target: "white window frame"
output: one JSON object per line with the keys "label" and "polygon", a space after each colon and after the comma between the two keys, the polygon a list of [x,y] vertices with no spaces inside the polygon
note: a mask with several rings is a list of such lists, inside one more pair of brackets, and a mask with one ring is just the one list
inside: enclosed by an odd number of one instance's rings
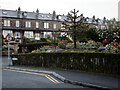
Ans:
{"label": "white window frame", "polygon": [[15,32],[15,38],[20,38],[20,32]]}
{"label": "white window frame", "polygon": [[57,27],[57,25],[55,24],[53,24],[53,29],[56,29]]}
{"label": "white window frame", "polygon": [[9,33],[13,38],[13,31],[11,30],[3,30],[3,36],[5,39],[8,34]]}
{"label": "white window frame", "polygon": [[30,28],[31,26],[31,22],[30,21],[26,21],[25,24],[26,28]]}
{"label": "white window frame", "polygon": [[4,26],[10,26],[10,20],[4,20]]}
{"label": "white window frame", "polygon": [[25,37],[28,38],[34,39],[32,38],[34,38],[34,34],[33,31],[25,31],[24,34]]}
{"label": "white window frame", "polygon": [[44,32],[44,33],[43,37],[46,38],[47,38],[49,37],[47,36],[52,37],[52,32]]}
{"label": "white window frame", "polygon": [[36,22],[36,28],[39,28],[39,22]]}
{"label": "white window frame", "polygon": [[16,27],[19,27],[19,21],[16,21]]}
{"label": "white window frame", "polygon": [[49,28],[49,23],[48,22],[44,22],[44,28],[47,29]]}
{"label": "white window frame", "polygon": [[35,33],[35,40],[40,40],[40,33]]}

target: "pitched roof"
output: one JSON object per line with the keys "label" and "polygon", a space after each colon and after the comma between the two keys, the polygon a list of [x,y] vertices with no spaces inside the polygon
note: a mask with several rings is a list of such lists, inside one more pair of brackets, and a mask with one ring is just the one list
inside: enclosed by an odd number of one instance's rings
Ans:
{"label": "pitched roof", "polygon": [[[32,12],[20,11],[19,18],[33,19],[47,20],[53,20],[53,14],[47,13],[39,13],[37,18],[36,16],[36,12]],[[10,10],[0,9],[0,17],[11,17],[18,18],[18,11],[16,10],[17,11],[13,10]],[[94,24],[98,24],[105,25],[108,23],[103,23],[103,20],[101,19],[100,18],[98,23],[96,20],[98,19],[94,20],[94,21],[93,23],[93,18],[87,18],[88,20],[84,23]],[[55,21],[65,21],[63,20],[68,18],[64,15],[56,15],[54,18]],[[26,14],[25,18],[24,15],[22,14],[26,13]]]}

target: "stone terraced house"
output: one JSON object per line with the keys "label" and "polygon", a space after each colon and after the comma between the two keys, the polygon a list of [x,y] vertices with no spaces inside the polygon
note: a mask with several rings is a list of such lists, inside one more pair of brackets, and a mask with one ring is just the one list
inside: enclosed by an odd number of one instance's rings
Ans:
{"label": "stone terraced house", "polygon": [[[66,16],[64,15],[57,15],[55,11],[54,10],[52,14],[48,13],[39,13],[39,11],[37,8],[36,12],[31,12],[21,11],[21,9],[19,6],[18,10],[9,10],[1,9],[0,12],[0,18],[1,22],[0,23],[2,31],[3,38],[3,42],[5,42],[5,39],[9,32],[9,34],[16,39],[12,42],[14,43],[12,48],[16,51],[18,47],[17,48],[18,44],[22,43],[22,38],[23,36],[28,38],[36,40],[40,40],[40,38],[52,37],[52,33],[54,32],[58,32],[60,30],[62,31],[61,34],[64,33],[65,29],[64,27],[63,29],[63,24],[62,24],[66,18]],[[107,24],[105,21],[106,21],[106,18],[101,19],[97,18],[97,20],[94,15],[93,18],[90,18],[86,17],[85,19],[85,23],[90,24],[90,27],[102,28],[106,28]]]}

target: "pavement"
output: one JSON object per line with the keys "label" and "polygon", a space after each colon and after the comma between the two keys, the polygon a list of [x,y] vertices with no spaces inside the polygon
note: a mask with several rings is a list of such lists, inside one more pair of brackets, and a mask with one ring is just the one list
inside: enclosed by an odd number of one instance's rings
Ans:
{"label": "pavement", "polygon": [[[96,87],[96,86],[106,88],[106,87],[109,88],[113,89],[116,88],[118,89],[120,85],[119,86],[120,82],[119,83],[120,79],[120,78],[113,76],[115,77],[101,74],[90,73],[86,72],[75,71],[63,70],[52,69],[42,68],[31,67],[19,66],[10,66],[10,68],[17,68],[22,70],[22,69],[26,70],[25,69],[34,71],[38,70],[36,71],[42,71],[53,72],[59,75],[64,78],[66,79],[64,80],[68,80],[67,83],[75,84],[80,86],[80,85],[84,86],[84,85]],[[6,57],[3,57],[3,67],[8,67],[8,65],[6,63],[8,62]]]}

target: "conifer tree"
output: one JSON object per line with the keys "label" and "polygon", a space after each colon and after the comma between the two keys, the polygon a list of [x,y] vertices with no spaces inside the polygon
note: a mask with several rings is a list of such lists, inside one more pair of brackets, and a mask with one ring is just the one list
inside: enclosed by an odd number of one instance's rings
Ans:
{"label": "conifer tree", "polygon": [[[84,15],[82,14],[79,16],[77,15],[79,11],[77,9],[77,12],[74,8],[74,10],[69,12],[66,19],[64,21],[66,22],[63,23],[64,27],[67,31],[66,30],[67,35],[70,35],[70,38],[71,36],[74,42],[74,49],[78,48],[76,46],[77,39],[78,41],[80,38],[81,33],[84,33],[84,31],[88,30],[88,25],[84,23],[86,19],[82,16]],[[83,37],[85,37],[84,35]]]}

